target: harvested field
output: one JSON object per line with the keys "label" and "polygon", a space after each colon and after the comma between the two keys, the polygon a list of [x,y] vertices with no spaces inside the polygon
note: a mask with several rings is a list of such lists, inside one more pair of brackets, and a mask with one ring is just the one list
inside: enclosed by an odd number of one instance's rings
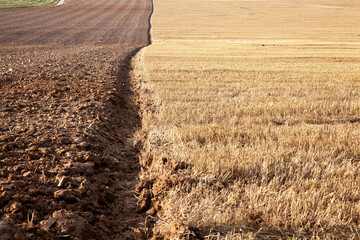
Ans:
{"label": "harvested field", "polygon": [[360,38],[359,3],[353,0],[337,1],[324,0],[320,1],[266,0],[247,1],[223,0],[204,0],[194,1],[156,0],[152,21],[152,44],[143,51],[134,62],[137,88],[139,93],[143,130],[137,134],[139,139],[144,139],[140,162],[146,170],[141,173],[141,182],[137,188],[141,195],[153,198],[151,204],[144,204],[145,200],[140,198],[139,207],[150,215],[157,214],[158,218],[153,233],[155,237],[170,239],[205,237],[209,239],[265,239],[298,237],[305,238],[360,238],[358,234],[360,221],[360,131]]}
{"label": "harvested field", "polygon": [[139,223],[144,221],[144,216],[136,213],[136,199],[132,193],[140,168],[137,159],[137,151],[131,140],[134,131],[139,127],[140,121],[137,108],[133,103],[133,95],[129,83],[130,59],[138,50],[149,43],[149,21],[153,3],[149,0],[79,0],[67,2],[62,6],[31,9],[16,9],[0,10],[0,197],[0,239],[134,239],[136,236],[133,230]]}

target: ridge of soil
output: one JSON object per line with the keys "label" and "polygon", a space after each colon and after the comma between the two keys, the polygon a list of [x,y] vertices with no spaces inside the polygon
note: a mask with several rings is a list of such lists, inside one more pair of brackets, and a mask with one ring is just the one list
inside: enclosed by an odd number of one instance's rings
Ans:
{"label": "ridge of soil", "polygon": [[0,65],[0,239],[134,239],[143,236],[133,231],[144,219],[144,215],[136,212],[136,199],[133,191],[140,168],[137,157],[137,147],[133,145],[132,136],[140,125],[140,119],[130,84],[131,59],[139,49],[149,44],[149,20],[152,10],[152,2],[148,0],[109,0],[67,1],[65,5],[35,9],[18,9],[0,10]]}
{"label": "ridge of soil", "polygon": [[164,232],[159,221],[159,216],[165,216],[162,207],[162,201],[168,197],[169,190],[181,186],[182,190],[186,191],[190,191],[195,181],[187,178],[182,175],[182,170],[190,167],[183,163],[177,163],[174,159],[170,159],[160,156],[153,156],[152,151],[148,146],[149,145],[147,137],[149,129],[145,120],[150,118],[145,116],[151,114],[157,110],[159,106],[157,106],[153,98],[151,87],[147,85],[147,78],[148,74],[144,65],[144,58],[147,47],[144,47],[132,58],[132,67],[131,76],[133,89],[136,94],[137,104],[139,107],[139,112],[140,118],[144,127],[138,130],[134,137],[139,150],[138,156],[142,171],[139,182],[136,186],[135,190],[138,196],[137,207],[137,212],[146,214],[146,220],[145,225],[138,229],[145,239],[161,239],[165,240],[176,239],[193,239],[200,238],[203,234],[200,233],[199,229],[192,229],[178,219],[171,225],[170,230]]}

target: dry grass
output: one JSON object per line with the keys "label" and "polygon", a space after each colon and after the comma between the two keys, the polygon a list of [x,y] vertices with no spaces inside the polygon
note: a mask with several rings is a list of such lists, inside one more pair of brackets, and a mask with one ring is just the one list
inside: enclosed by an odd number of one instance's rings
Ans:
{"label": "dry grass", "polygon": [[[146,49],[144,61],[148,80],[142,83],[142,98],[146,105],[152,104],[151,109],[144,107],[143,126],[147,134],[143,156],[153,155],[155,159],[165,157],[172,161],[188,163],[189,167],[176,173],[196,181],[189,192],[179,186],[167,191],[167,197],[163,199],[158,227],[165,235],[174,221],[179,221],[208,235],[214,232],[222,239],[241,239],[245,232],[250,232],[253,238],[269,236],[286,237],[286,233],[304,237],[356,237],[360,222],[360,50],[359,36],[360,22],[357,14],[360,6],[356,1],[307,0],[299,2],[291,0],[283,1],[268,0],[250,1],[220,0],[178,1],[156,0],[153,18],[153,44]],[[141,178],[160,176],[165,171],[154,163]]]}

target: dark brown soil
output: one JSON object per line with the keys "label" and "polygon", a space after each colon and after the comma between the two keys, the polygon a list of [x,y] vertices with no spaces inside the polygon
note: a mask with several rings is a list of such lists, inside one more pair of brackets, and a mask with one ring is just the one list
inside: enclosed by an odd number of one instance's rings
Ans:
{"label": "dark brown soil", "polygon": [[152,10],[152,0],[67,0],[63,6],[32,9],[0,10],[0,229],[0,239],[133,239],[137,237],[133,230],[144,220],[143,215],[136,213],[136,200],[133,193],[140,167],[136,156],[137,151],[131,140],[133,134],[140,124],[138,110],[133,102],[133,94],[129,82],[130,61],[132,56],[142,47],[149,43],[149,20]]}

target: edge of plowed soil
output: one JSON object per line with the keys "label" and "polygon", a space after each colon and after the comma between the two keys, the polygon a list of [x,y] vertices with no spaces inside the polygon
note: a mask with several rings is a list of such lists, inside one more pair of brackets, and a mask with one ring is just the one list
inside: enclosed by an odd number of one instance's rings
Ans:
{"label": "edge of plowed soil", "polygon": [[138,107],[140,107],[139,111],[139,115],[142,120],[142,128],[137,132],[134,140],[139,148],[139,161],[142,168],[140,176],[140,181],[137,185],[135,190],[138,196],[137,208],[137,212],[146,214],[144,227],[138,229],[146,239],[162,239],[166,240],[171,239],[195,239],[197,235],[194,233],[198,230],[191,229],[180,221],[175,220],[171,227],[167,227],[165,233],[158,221],[164,213],[162,212],[161,203],[167,196],[167,192],[173,187],[180,186],[187,190],[191,189],[193,183],[191,179],[187,179],[178,171],[187,167],[185,164],[177,163],[175,161],[158,156],[152,156],[152,151],[147,146],[147,140],[148,130],[145,115],[154,113],[158,107],[152,98],[152,90],[147,84],[148,75],[144,63],[144,56],[149,45],[139,51],[132,60],[132,81],[133,89],[136,94]]}
{"label": "edge of plowed soil", "polygon": [[[152,41],[152,27],[151,20],[154,13],[154,1],[152,0],[152,7],[149,19],[149,45],[142,48],[134,55],[131,61],[131,81],[132,89],[135,95],[136,101],[139,108],[139,115],[142,122],[142,126],[135,134],[133,139],[138,149],[138,159],[142,169],[139,177],[140,181],[136,186],[135,191],[137,195],[137,212],[146,215],[145,220],[141,227],[136,229],[135,232],[140,233],[141,239],[150,239],[154,240],[161,239],[165,240],[176,239],[195,239],[196,235],[194,231],[180,221],[174,221],[173,226],[167,229],[172,230],[166,232],[162,231],[161,226],[156,225],[161,215],[161,202],[166,196],[170,188],[181,185],[189,190],[192,184],[192,181],[184,178],[176,172],[186,167],[186,166],[167,159],[160,158],[155,160],[151,153],[151,149],[146,148],[148,130],[143,118],[145,114],[150,114],[156,111],[157,107],[152,96],[152,92],[147,84],[148,80],[148,74],[146,69],[144,60],[147,48],[151,47]],[[155,175],[152,175],[151,169],[154,170]],[[158,171],[160,169],[163,171]]]}
{"label": "edge of plowed soil", "polygon": [[[139,115],[142,122],[142,126],[135,134],[133,139],[138,149],[138,159],[142,169],[139,176],[140,180],[135,189],[137,197],[137,212],[146,215],[145,220],[141,227],[134,230],[139,233],[142,239],[150,239],[154,240],[161,239],[165,240],[176,239],[195,239],[196,235],[194,231],[180,221],[174,221],[173,226],[169,228],[171,231],[164,232],[157,224],[161,213],[161,201],[165,198],[170,188],[180,185],[190,190],[192,184],[191,180],[186,179],[179,175],[177,171],[186,167],[186,166],[167,159],[160,158],[155,160],[151,153],[151,149],[146,148],[148,130],[144,121],[144,115],[154,113],[157,107],[152,98],[152,94],[151,89],[147,86],[148,78],[148,74],[146,69],[144,60],[147,48],[151,46],[152,42],[152,28],[151,19],[154,12],[154,1],[152,0],[152,7],[149,19],[149,45],[142,48],[134,55],[131,61],[131,81],[132,89],[135,95],[136,101],[139,108]],[[151,169],[155,170],[153,175],[152,176]],[[157,172],[160,168],[162,171]]]}

